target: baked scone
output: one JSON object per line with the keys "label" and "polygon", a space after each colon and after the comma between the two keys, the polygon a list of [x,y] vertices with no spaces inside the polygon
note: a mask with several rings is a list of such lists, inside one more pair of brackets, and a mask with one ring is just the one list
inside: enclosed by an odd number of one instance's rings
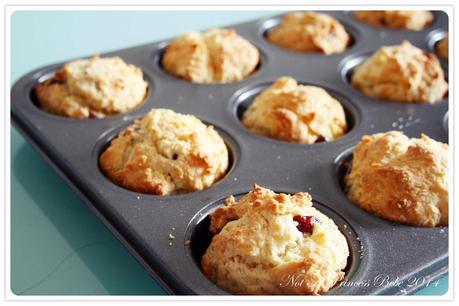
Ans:
{"label": "baked scone", "polygon": [[436,46],[437,52],[442,58],[448,59],[449,55],[449,50],[448,52],[449,45],[449,41],[448,37],[446,37],[440,41]]}
{"label": "baked scone", "polygon": [[228,168],[229,159],[227,147],[222,139],[212,126],[207,126],[194,116],[179,114],[167,109],[153,109],[142,119],[137,121],[117,136],[100,156],[100,166],[104,173],[114,182],[124,187],[135,191],[160,195],[178,194],[202,190],[210,186],[224,175]]}
{"label": "baked scone", "polygon": [[282,19],[281,23],[270,31],[267,35],[267,39],[272,43],[281,47],[300,52],[316,52],[328,55],[343,52],[349,44],[351,39],[349,35],[341,23],[330,15],[312,12],[296,12],[285,15]]}
{"label": "baked scone", "polygon": [[265,294],[300,294],[315,295],[325,293],[339,281],[343,279],[349,251],[346,239],[331,219],[312,207],[311,197],[308,193],[300,192],[293,195],[277,194],[270,190],[254,185],[253,190],[237,201],[232,196],[226,200],[226,206],[217,209],[211,216],[210,229],[214,236],[210,245],[202,258],[202,268],[206,276],[220,287],[234,294],[258,295]]}
{"label": "baked scone", "polygon": [[375,10],[373,11],[357,11],[353,13],[353,17],[357,20],[369,24],[373,26],[382,28],[414,30],[415,31],[421,30],[433,22],[433,14],[429,11],[411,11],[407,10],[401,11],[388,10],[388,11]]}
{"label": "baked scone", "polygon": [[203,33],[197,32],[193,32],[187,33],[170,43],[166,48],[162,61],[163,68],[170,73],[180,78],[197,83],[229,83],[241,80],[247,77],[254,72],[259,62],[260,58],[258,49],[248,41],[239,35],[233,29],[212,29]]}
{"label": "baked scone", "polygon": [[296,80],[290,77],[281,77],[269,87],[259,94],[248,108],[243,115],[242,122],[246,127],[256,134],[273,138],[280,140],[299,143],[311,144],[317,142],[335,140],[347,132],[347,125],[344,111],[342,105],[322,88],[314,86],[309,86],[298,84]]}
{"label": "baked scone", "polygon": [[415,226],[433,227],[439,225],[448,225],[448,182],[447,178],[448,166],[448,145],[434,140],[423,134],[420,138],[409,138],[399,131],[391,131],[368,136],[364,136],[356,147],[353,156],[351,171],[345,178],[345,183],[349,199],[368,211],[376,214],[386,219]]}
{"label": "baked scone", "polygon": [[98,55],[88,59],[77,60],[67,63],[51,78],[35,87],[35,94],[41,108],[48,112],[74,118],[99,118],[129,111],[143,102],[147,92],[148,84],[144,81],[142,70],[133,65],[127,64],[119,57],[100,58]]}
{"label": "baked scone", "polygon": [[441,101],[447,92],[448,88],[448,84],[445,80],[444,73],[438,59],[435,55],[422,50],[412,45],[408,41],[404,41],[401,45],[391,46],[386,46],[379,49],[369,58],[356,68],[352,76],[352,85],[360,90],[368,96],[379,99],[388,100],[404,103],[423,103],[432,104]]}

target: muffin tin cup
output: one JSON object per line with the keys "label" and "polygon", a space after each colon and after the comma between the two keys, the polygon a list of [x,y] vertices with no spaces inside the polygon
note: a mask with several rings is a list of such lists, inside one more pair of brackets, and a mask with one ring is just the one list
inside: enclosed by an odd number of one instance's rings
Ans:
{"label": "muffin tin cup", "polygon": [[[190,265],[194,267],[196,274],[202,274],[200,267],[201,259],[207,248],[210,244],[213,236],[209,230],[210,220],[209,214],[225,203],[225,198],[203,207],[193,218],[188,226],[185,236],[187,243],[188,260]],[[358,271],[361,260],[363,257],[363,248],[358,234],[346,220],[335,211],[320,203],[313,201],[313,207],[314,207],[332,219],[346,239],[348,244],[350,253],[345,270],[346,275],[343,282],[349,281],[355,278],[356,271]],[[345,293],[347,290],[338,283],[327,294],[337,295]],[[234,195],[235,198],[238,199],[250,191]],[[278,191],[275,192],[284,192]]]}
{"label": "muffin tin cup", "polygon": [[[353,36],[354,41],[351,47],[343,53],[330,56],[292,52],[270,44],[265,38],[266,25],[280,17],[268,18],[233,26],[237,32],[260,48],[262,59],[257,71],[245,80],[229,84],[194,84],[167,74],[160,66],[159,57],[167,42],[154,43],[108,53],[101,56],[118,56],[142,69],[150,89],[145,102],[129,112],[101,119],[76,120],[46,113],[39,109],[33,99],[33,87],[51,75],[62,63],[38,69],[24,76],[13,87],[11,93],[13,123],[95,213],[122,242],[169,294],[225,295],[229,293],[219,288],[204,276],[200,269],[199,257],[211,237],[206,226],[209,213],[231,195],[241,195],[249,191],[254,183],[277,191],[290,193],[305,191],[311,193],[316,207],[332,218],[346,237],[351,250],[345,281],[338,284],[326,294],[335,295],[409,294],[448,272],[448,227],[422,228],[396,224],[377,217],[361,209],[347,198],[340,182],[344,170],[343,165],[351,156],[353,148],[363,135],[395,129],[404,131],[408,136],[418,137],[422,132],[441,142],[448,142],[447,112],[449,99],[433,105],[404,104],[377,100],[367,97],[352,87],[345,76],[352,72],[352,59],[371,52],[384,45],[398,44],[404,39],[410,40],[414,45],[427,50],[429,34],[435,31],[447,32],[447,15],[439,11],[434,12],[435,22],[425,30],[417,32],[376,29],[353,20],[348,12],[326,11],[342,21]],[[195,115],[207,124],[214,124],[232,152],[232,166],[226,176],[209,188],[198,192],[169,196],[160,196],[135,192],[116,185],[105,177],[98,164],[99,154],[116,134],[135,120],[145,115],[152,108],[168,108],[181,113]],[[241,103],[249,103],[257,92],[283,75],[291,76],[300,82],[323,87],[342,102],[352,126],[348,133],[336,141],[307,145],[284,142],[254,135],[241,124],[238,113]]]}

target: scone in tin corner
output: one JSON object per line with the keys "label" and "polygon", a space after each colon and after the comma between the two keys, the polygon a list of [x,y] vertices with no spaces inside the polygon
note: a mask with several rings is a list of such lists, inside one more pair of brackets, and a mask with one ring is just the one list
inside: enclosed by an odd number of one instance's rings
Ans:
{"label": "scone in tin corner", "polygon": [[242,80],[248,77],[255,71],[260,59],[260,55],[258,49],[250,42],[237,34],[235,30],[231,29],[212,29],[202,33],[198,32],[189,32],[172,41],[166,48],[165,52],[162,59],[162,65],[165,70],[171,74],[183,79],[191,81],[195,83],[229,83]]}
{"label": "scone in tin corner", "polygon": [[379,49],[369,58],[357,67],[352,75],[351,83],[355,87],[360,90],[366,95],[373,98],[403,103],[419,103],[432,104],[442,101],[448,90],[448,83],[446,82],[444,72],[436,55],[422,50],[414,46],[406,40],[402,44],[393,46],[386,46]]}
{"label": "scone in tin corner", "polygon": [[357,11],[353,13],[353,17],[357,20],[380,28],[399,29],[403,29],[417,31],[424,29],[427,26],[433,22],[433,14],[429,11],[413,11],[405,10],[401,11],[393,10],[386,11],[378,10],[373,11]]}
{"label": "scone in tin corner", "polygon": [[307,144],[312,144],[318,142],[336,140],[345,134],[347,130],[347,125],[345,113],[341,103],[327,93],[327,91],[319,87],[298,84],[296,80],[290,77],[281,77],[256,97],[254,101],[243,114],[242,121],[243,125],[256,134],[284,141]]}
{"label": "scone in tin corner", "polygon": [[[210,231],[215,235],[202,258],[202,269],[206,276],[218,286],[233,294],[260,295],[264,294],[311,295],[323,294],[344,278],[349,249],[346,239],[331,219],[314,208],[309,193],[301,192],[291,195],[280,193],[255,185],[251,191],[237,201],[232,197],[228,198],[225,205],[211,214]],[[295,284],[290,283],[292,279],[296,280]]]}
{"label": "scone in tin corner", "polygon": [[134,65],[127,64],[119,57],[100,58],[98,55],[88,59],[77,60],[68,63],[51,78],[35,87],[35,94],[41,108],[48,112],[63,116],[74,118],[100,118],[126,112],[143,103],[149,86],[143,78],[142,70]]}
{"label": "scone in tin corner", "polygon": [[423,134],[420,138],[409,138],[399,131],[391,131],[384,133],[364,136],[355,148],[350,172],[345,178],[345,185],[349,199],[364,209],[381,217],[396,222],[417,226],[432,227],[440,225],[448,226],[448,145],[434,140]]}
{"label": "scone in tin corner", "polygon": [[449,39],[447,35],[446,37],[441,40],[441,41],[437,43],[436,48],[437,52],[441,58],[448,59],[449,57]]}
{"label": "scone in tin corner", "polygon": [[321,53],[328,55],[344,52],[351,41],[351,37],[346,31],[343,25],[335,18],[327,14],[311,12],[296,12],[288,14],[283,17],[281,23],[267,33],[267,38],[271,43],[290,50],[307,53],[311,52],[316,53]]}
{"label": "scone in tin corner", "polygon": [[222,138],[212,126],[207,126],[194,116],[176,113],[167,109],[153,109],[142,119],[137,121],[117,136],[99,158],[100,166],[107,177],[117,184],[134,191],[162,195],[178,194],[197,191],[207,188],[223,177],[228,170],[229,158],[228,150]]}

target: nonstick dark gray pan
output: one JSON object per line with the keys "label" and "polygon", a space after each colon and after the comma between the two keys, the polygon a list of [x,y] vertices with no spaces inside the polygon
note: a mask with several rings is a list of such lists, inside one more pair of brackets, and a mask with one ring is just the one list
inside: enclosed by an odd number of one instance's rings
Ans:
{"label": "nonstick dark gray pan", "polygon": [[[307,191],[311,194],[317,207],[332,218],[346,237],[351,250],[345,282],[329,291],[332,295],[409,294],[448,273],[448,227],[422,228],[391,223],[366,212],[350,202],[344,194],[341,182],[354,147],[363,135],[395,129],[403,130],[408,136],[419,137],[422,132],[439,141],[448,143],[448,128],[447,123],[448,99],[433,105],[414,105],[380,101],[367,97],[349,85],[349,78],[355,66],[381,46],[397,44],[406,39],[416,46],[434,52],[435,43],[448,32],[448,16],[442,11],[434,11],[435,21],[422,31],[389,30],[376,28],[354,21],[349,12],[328,11],[342,22],[353,38],[353,43],[344,53],[329,56],[291,52],[270,44],[265,38],[265,33],[279,22],[281,15],[232,26],[237,32],[258,47],[262,55],[260,65],[255,73],[243,81],[222,85],[201,85],[178,79],[165,72],[159,64],[167,40],[104,54],[102,56],[118,55],[127,62],[139,66],[149,84],[149,93],[144,104],[128,113],[100,119],[75,120],[50,114],[38,109],[33,90],[36,84],[50,77],[63,63],[40,68],[22,77],[13,87],[11,93],[13,123],[163,287],[168,293],[211,295],[229,294],[209,281],[200,270],[200,258],[212,239],[208,229],[208,214],[230,195],[241,195],[249,191],[254,183],[281,192]],[[199,192],[169,196],[158,196],[134,192],[118,186],[105,177],[98,166],[98,156],[118,132],[153,108],[169,108],[181,113],[193,114],[205,122],[214,125],[226,142],[231,154],[231,168],[227,175],[212,187]],[[304,84],[312,84],[325,88],[343,104],[351,128],[345,136],[335,141],[306,145],[277,141],[252,134],[240,122],[241,114],[259,92],[283,75],[291,76]],[[387,283],[375,281],[386,275]],[[442,60],[443,68],[447,71],[447,62]],[[388,281],[400,281],[395,285]],[[170,240],[171,233],[176,239]]]}

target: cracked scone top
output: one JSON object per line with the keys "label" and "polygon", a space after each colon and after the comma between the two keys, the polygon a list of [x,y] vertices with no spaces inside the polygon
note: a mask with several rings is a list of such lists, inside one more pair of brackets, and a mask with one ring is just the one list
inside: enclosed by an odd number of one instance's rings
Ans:
{"label": "cracked scone top", "polygon": [[307,86],[298,84],[296,80],[290,77],[281,77],[269,87],[256,97],[254,101],[243,114],[242,123],[255,134],[270,137],[276,139],[285,141],[309,144],[322,141],[329,141],[334,140],[342,136],[347,131],[347,125],[344,110],[341,104],[323,89],[315,86]]}
{"label": "cracked scone top", "polygon": [[423,103],[432,104],[441,101],[447,92],[448,88],[448,84],[445,80],[444,73],[438,59],[435,55],[422,50],[412,45],[408,41],[404,41],[401,45],[383,47],[379,49],[369,58],[356,68],[352,76],[352,85],[360,90],[368,96],[379,99],[388,100],[404,103]]}
{"label": "cracked scone top", "polygon": [[100,166],[107,176],[117,184],[135,191],[162,195],[177,194],[202,190],[210,186],[221,178],[227,171],[229,160],[227,147],[222,139],[212,126],[207,126],[194,116],[179,114],[167,109],[152,109],[143,119],[139,120],[118,135],[100,157]]}
{"label": "cracked scone top", "polygon": [[430,24],[433,20],[433,14],[429,11],[412,11],[406,10],[402,11],[392,10],[385,11],[379,10],[372,11],[357,11],[353,13],[353,17],[357,20],[371,25],[373,26],[382,28],[399,29],[415,30],[416,31],[421,30]]}
{"label": "cracked scone top", "polygon": [[[214,236],[210,245],[202,258],[202,268],[206,276],[218,286],[234,294],[304,294],[313,295],[325,293],[339,281],[343,279],[349,251],[346,239],[331,219],[312,207],[311,197],[308,193],[300,192],[293,195],[279,194],[256,185],[253,190],[237,201],[232,197],[228,198],[225,206],[217,209],[211,216],[210,229]],[[305,224],[298,224],[297,218],[309,218],[316,221],[310,225],[310,231],[306,232],[301,228]]]}
{"label": "cracked scone top", "polygon": [[129,111],[144,101],[148,85],[144,80],[142,71],[137,67],[126,63],[119,57],[101,58],[97,56],[89,59],[76,60],[68,63],[51,78],[36,86],[35,93],[39,104],[45,111],[68,117],[83,118],[103,117]]}
{"label": "cracked scone top", "polygon": [[355,149],[350,173],[344,178],[348,197],[354,202],[366,210],[387,219],[398,222],[418,226],[433,227],[439,225],[448,225],[448,184],[447,180],[448,164],[448,145],[434,140],[423,134],[420,138],[409,138],[399,131],[392,131],[363,137]]}
{"label": "cracked scone top", "polygon": [[247,77],[254,72],[259,62],[259,53],[258,49],[245,39],[237,34],[233,29],[212,29],[202,33],[196,32],[186,33],[177,39],[171,42],[166,48],[162,61],[163,68],[170,73],[178,77],[197,83],[229,83],[241,80]]}
{"label": "cracked scone top", "polygon": [[346,49],[350,42],[350,37],[340,22],[331,16],[326,14],[311,12],[296,12],[285,15],[282,19],[281,23],[270,31],[267,35],[267,39],[272,43],[281,47],[295,51],[304,52],[318,52],[328,55],[342,52]]}

